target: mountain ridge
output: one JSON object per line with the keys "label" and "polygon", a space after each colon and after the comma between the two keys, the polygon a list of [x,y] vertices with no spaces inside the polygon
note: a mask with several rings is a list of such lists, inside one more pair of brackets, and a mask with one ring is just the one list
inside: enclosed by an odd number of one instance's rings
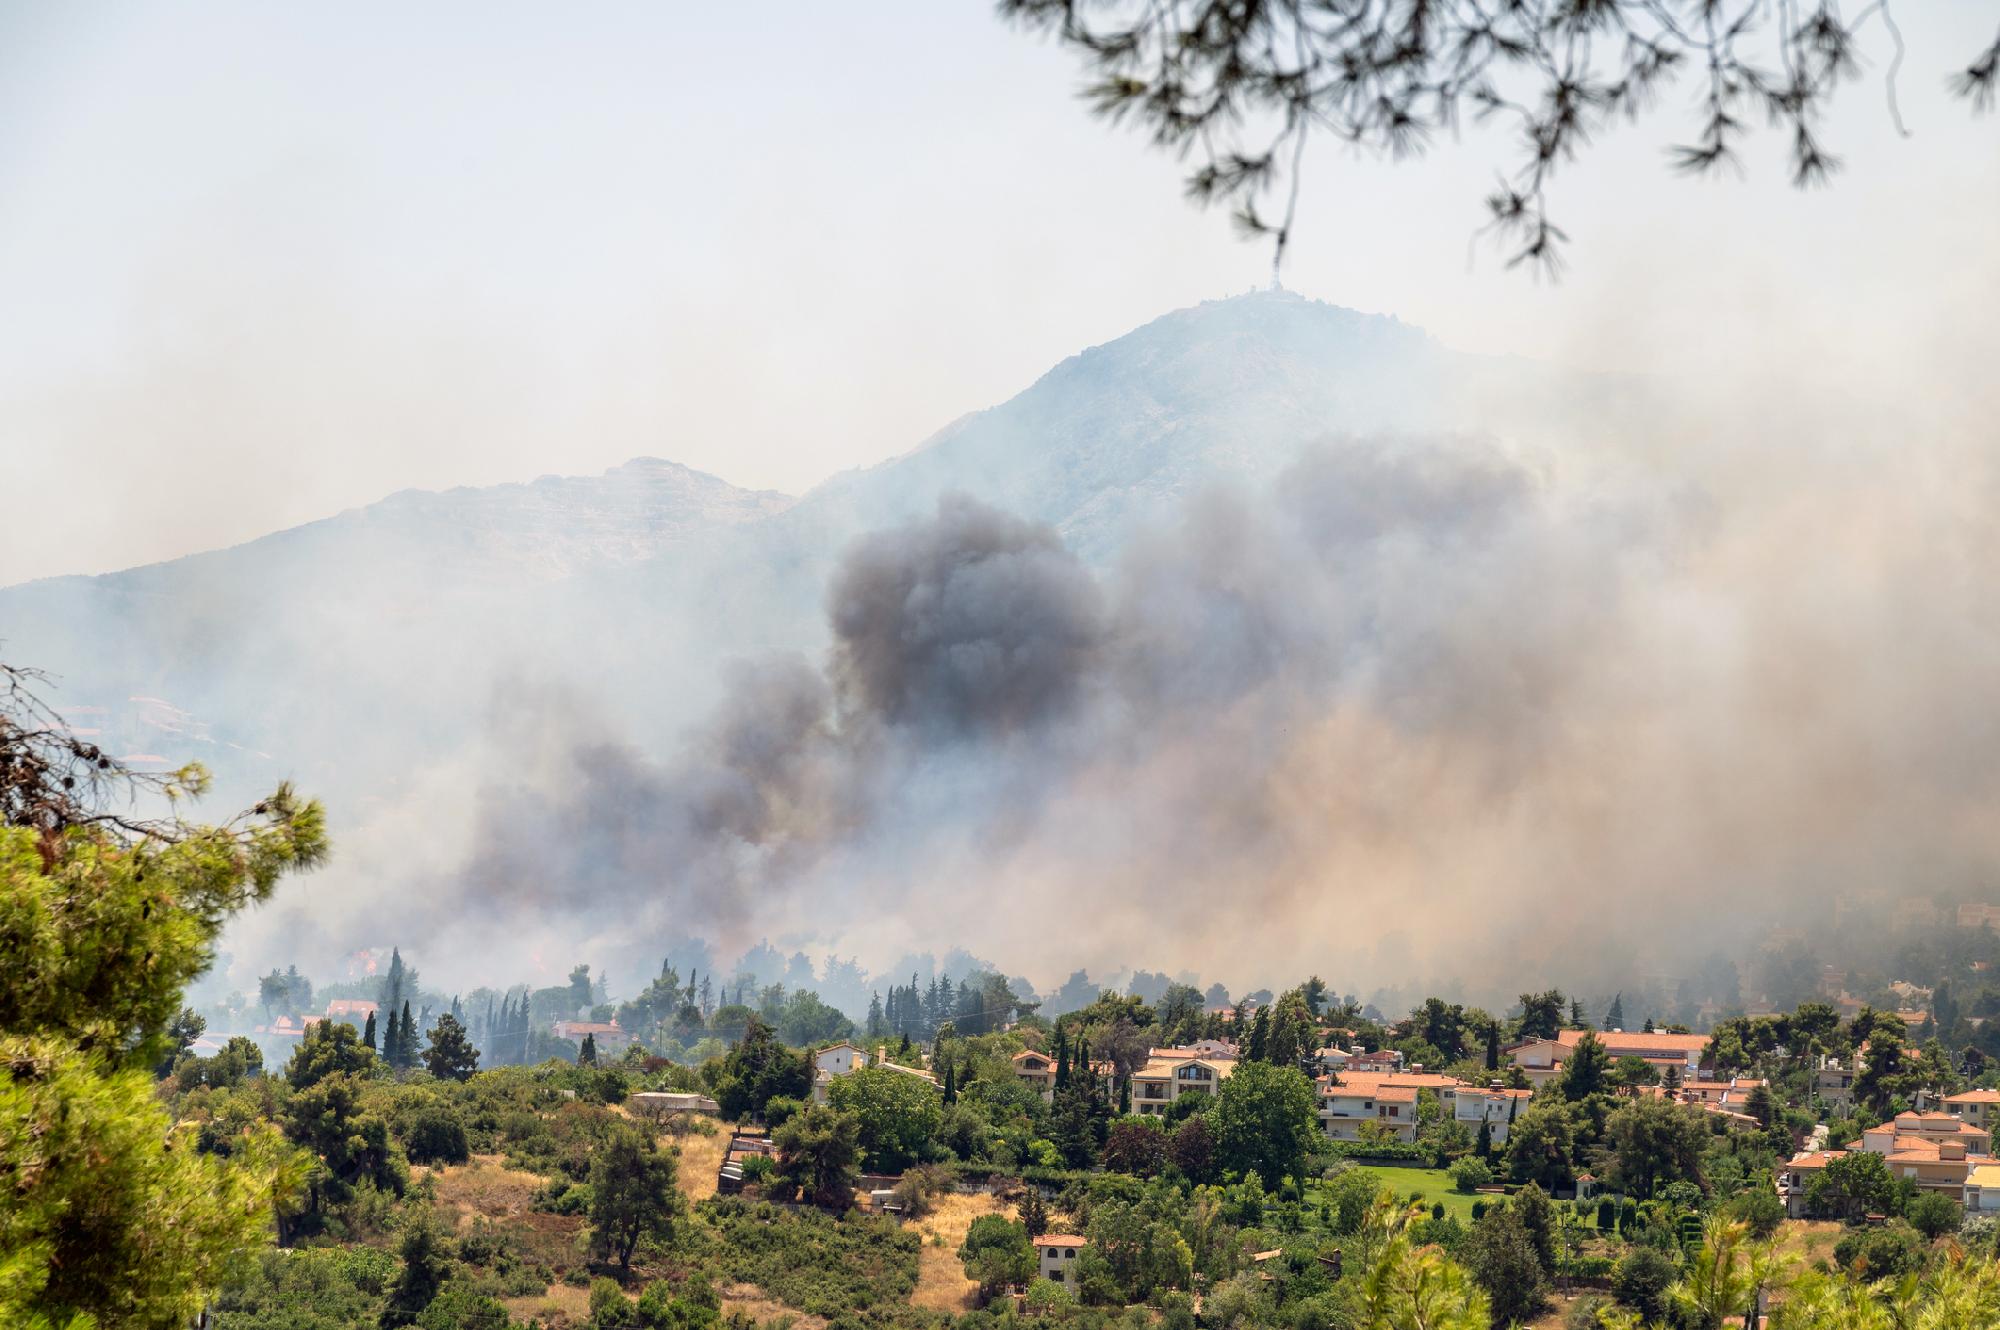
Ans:
{"label": "mountain ridge", "polygon": [[1492,369],[1391,316],[1365,314],[1287,292],[1263,291],[1185,306],[1065,358],[1007,399],[962,416],[895,457],[835,474],[798,496],[747,490],[667,459],[636,457],[593,477],[548,476],[496,486],[398,491],[378,501],[233,546],[110,574],[44,579],[0,590],[9,655],[60,675],[68,702],[159,695],[213,722],[215,733],[332,793],[404,779],[412,743],[444,750],[462,746],[484,727],[495,699],[529,679],[602,700],[648,745],[679,731],[714,694],[723,661],[773,650],[816,651],[825,643],[822,594],[842,550],[858,535],[928,515],[952,491],[1053,527],[1086,562],[1108,563],[1136,531],[1166,518],[1190,495],[1211,484],[1267,485],[1310,443],[1345,434],[1449,428],[1466,384]]}

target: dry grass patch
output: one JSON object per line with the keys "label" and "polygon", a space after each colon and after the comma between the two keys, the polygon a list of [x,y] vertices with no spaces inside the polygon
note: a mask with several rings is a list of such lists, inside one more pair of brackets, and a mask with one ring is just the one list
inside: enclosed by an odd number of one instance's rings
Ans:
{"label": "dry grass patch", "polygon": [[[957,1253],[973,1220],[992,1213],[1013,1217],[1015,1208],[987,1193],[950,1193],[934,1197],[931,1212],[907,1225],[922,1238],[917,1286],[911,1298],[912,1306],[957,1312],[974,1310],[977,1282],[967,1278]],[[933,1241],[942,1236],[943,1246]]]}
{"label": "dry grass patch", "polygon": [[506,1167],[500,1155],[475,1155],[466,1165],[450,1165],[435,1169],[432,1173],[438,1204],[454,1212],[456,1225],[463,1229],[476,1215],[495,1220],[523,1215],[530,1211],[535,1192],[543,1185],[543,1179],[532,1173]]}
{"label": "dry grass patch", "polygon": [[722,1312],[725,1317],[735,1312],[744,1312],[760,1324],[781,1319],[790,1323],[794,1330],[824,1330],[828,1323],[823,1317],[801,1312],[767,1296],[755,1285],[746,1283],[728,1286],[720,1291]]}
{"label": "dry grass patch", "polygon": [[511,1319],[524,1322],[530,1319],[536,1320],[547,1330],[564,1330],[585,1325],[590,1321],[588,1288],[559,1283],[552,1285],[543,1293],[501,1300]]}
{"label": "dry grass patch", "polygon": [[690,1201],[699,1201],[714,1195],[717,1185],[717,1175],[726,1154],[730,1137],[727,1129],[706,1135],[695,1132],[679,1135],[668,1133],[661,1138],[663,1144],[677,1148],[679,1153],[678,1182]]}
{"label": "dry grass patch", "polygon": [[1804,1267],[1822,1259],[1831,1262],[1832,1251],[1846,1230],[1843,1225],[1835,1221],[1810,1221],[1801,1220],[1783,1222],[1776,1235],[1776,1246],[1780,1255],[1794,1258]]}

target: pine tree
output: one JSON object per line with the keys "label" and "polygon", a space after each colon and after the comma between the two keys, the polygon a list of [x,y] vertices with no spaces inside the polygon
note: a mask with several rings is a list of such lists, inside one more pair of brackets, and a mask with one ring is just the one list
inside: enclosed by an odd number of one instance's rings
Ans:
{"label": "pine tree", "polygon": [[1039,1186],[1030,1184],[1019,1210],[1019,1218],[1030,1238],[1042,1236],[1048,1230],[1048,1213]]}
{"label": "pine tree", "polygon": [[441,1017],[429,1034],[429,1046],[422,1055],[426,1068],[437,1078],[461,1081],[468,1079],[477,1070],[480,1054],[470,1041],[462,1024],[451,1013]]}
{"label": "pine tree", "polygon": [[371,1010],[367,1015],[364,1027],[362,1043],[372,1051],[377,1049],[377,1026],[375,1012]]}

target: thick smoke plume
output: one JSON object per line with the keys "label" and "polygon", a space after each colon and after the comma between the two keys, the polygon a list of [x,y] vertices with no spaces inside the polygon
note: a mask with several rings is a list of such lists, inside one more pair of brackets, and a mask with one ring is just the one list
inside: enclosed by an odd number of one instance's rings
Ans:
{"label": "thick smoke plume", "polygon": [[[818,661],[793,653],[731,665],[723,700],[669,757],[652,757],[607,730],[593,708],[555,694],[513,696],[478,793],[470,863],[440,870],[417,915],[508,955],[534,935],[630,975],[654,964],[661,936],[708,935],[724,954],[762,937],[814,942],[871,961],[963,943],[1036,980],[1159,961],[1246,985],[1317,969],[1344,987],[1506,993],[1536,975],[1584,983],[1671,976],[1692,957],[1754,945],[1762,929],[1808,921],[1842,891],[1974,891],[2000,857],[2000,743],[1989,702],[2000,674],[1989,581],[1995,538],[1970,496],[1993,492],[1991,475],[1859,465],[1821,472],[1813,487],[1722,505],[1692,462],[1678,472],[1534,465],[1486,439],[1336,439],[1307,453],[1265,494],[1212,488],[1097,571],[1048,530],[955,495],[924,520],[867,536],[849,548],[827,588],[828,647]],[[1963,489],[1954,519],[1937,486]]]}

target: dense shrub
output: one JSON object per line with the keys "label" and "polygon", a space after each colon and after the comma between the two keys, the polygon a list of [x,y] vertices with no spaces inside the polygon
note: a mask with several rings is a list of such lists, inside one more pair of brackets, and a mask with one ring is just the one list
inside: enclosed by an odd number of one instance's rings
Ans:
{"label": "dense shrub", "polygon": [[1894,1222],[1882,1226],[1851,1231],[1836,1244],[1833,1255],[1835,1263],[1855,1275],[1870,1280],[1894,1278],[1920,1270],[1924,1263],[1925,1249],[1923,1240],[1916,1230],[1904,1223]]}
{"label": "dense shrub", "polygon": [[770,1296],[810,1314],[832,1317],[904,1301],[916,1287],[920,1236],[891,1219],[857,1216],[837,1219],[816,1210],[788,1210],[769,1204],[753,1204],[733,1197],[704,1202],[703,1211],[715,1222],[718,1264],[729,1282],[756,1283]]}
{"label": "dense shrub", "polygon": [[1775,1232],[1785,1216],[1784,1205],[1770,1186],[1751,1186],[1725,1204],[1724,1211],[1731,1218],[1745,1222],[1757,1238],[1768,1238]]}
{"label": "dense shrub", "polygon": [[221,1323],[239,1330],[291,1330],[303,1326],[371,1325],[379,1314],[384,1292],[397,1273],[398,1261],[393,1253],[375,1248],[348,1249],[328,1247],[286,1251],[268,1250],[247,1262],[238,1279],[222,1291],[214,1305]]}
{"label": "dense shrub", "polygon": [[1666,1291],[1680,1276],[1679,1266],[1663,1253],[1649,1247],[1638,1247],[1619,1261],[1613,1276],[1613,1293],[1619,1303],[1636,1311],[1649,1320],[1658,1320],[1666,1315]]}
{"label": "dense shrub", "polygon": [[1959,1230],[1963,1217],[1963,1209],[1959,1203],[1946,1196],[1934,1192],[1922,1194],[1912,1199],[1905,1209],[1905,1217],[1912,1226],[1927,1239],[1933,1240]]}
{"label": "dense shrub", "polygon": [[466,1163],[470,1156],[469,1140],[463,1120],[457,1111],[447,1103],[439,1102],[420,1109],[410,1120],[405,1141],[406,1152],[413,1163],[426,1164],[443,1164]]}

